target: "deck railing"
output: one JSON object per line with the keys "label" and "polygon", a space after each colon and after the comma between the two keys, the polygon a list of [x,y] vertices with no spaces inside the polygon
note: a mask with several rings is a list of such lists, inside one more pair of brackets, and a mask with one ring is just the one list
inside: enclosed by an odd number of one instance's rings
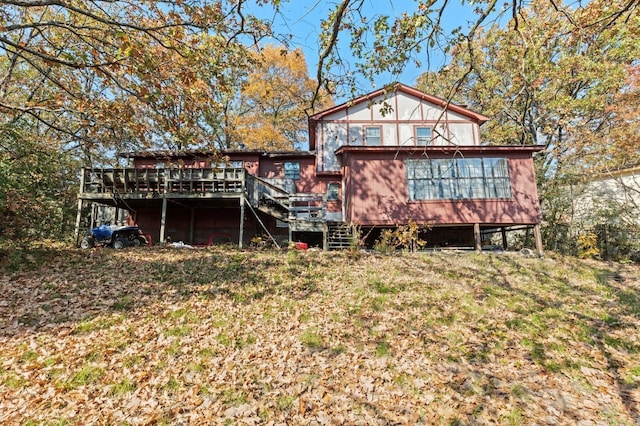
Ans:
{"label": "deck railing", "polygon": [[245,168],[149,168],[145,169],[131,168],[84,168],[82,193],[117,193],[121,194],[150,193],[166,194],[164,193],[200,193],[241,192],[245,189],[246,175]]}
{"label": "deck railing", "polygon": [[289,220],[305,220],[314,222],[316,221],[320,222],[324,220],[326,209],[326,198],[324,194],[308,193],[298,193],[289,195]]}
{"label": "deck railing", "polygon": [[279,187],[267,179],[253,176],[249,179],[253,186],[253,193],[250,192],[250,200],[253,200],[256,207],[260,205],[266,205],[281,209],[284,216],[289,221],[295,220],[320,221],[324,220],[326,209],[326,198],[325,194],[319,193],[290,193]]}
{"label": "deck railing", "polygon": [[281,209],[281,218],[288,221],[301,220],[315,222],[324,220],[326,208],[326,198],[325,194],[307,193],[290,193],[265,179],[248,175],[244,168],[148,168],[144,169],[130,168],[85,168],[82,183],[81,198],[92,199],[108,197],[114,194],[126,198],[127,194],[134,198],[154,196],[164,194],[182,197],[198,197],[206,194],[217,193],[236,194],[245,193],[249,202],[256,207],[269,206]]}

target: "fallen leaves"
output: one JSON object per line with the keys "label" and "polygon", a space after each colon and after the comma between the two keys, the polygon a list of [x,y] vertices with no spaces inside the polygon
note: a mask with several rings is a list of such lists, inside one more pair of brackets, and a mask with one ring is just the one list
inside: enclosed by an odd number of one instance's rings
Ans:
{"label": "fallen leaves", "polygon": [[74,423],[222,423],[227,420],[245,424],[402,424],[471,423],[603,423],[634,424],[638,418],[639,393],[638,336],[638,267],[627,267],[625,284],[598,280],[603,264],[567,259],[526,259],[504,255],[419,254],[396,256],[363,255],[356,261],[341,253],[297,253],[295,259],[279,253],[197,250],[136,249],[118,252],[105,250],[95,257],[73,249],[43,264],[39,270],[0,277],[0,313],[4,321],[0,330],[0,423],[11,424],[58,419]]}

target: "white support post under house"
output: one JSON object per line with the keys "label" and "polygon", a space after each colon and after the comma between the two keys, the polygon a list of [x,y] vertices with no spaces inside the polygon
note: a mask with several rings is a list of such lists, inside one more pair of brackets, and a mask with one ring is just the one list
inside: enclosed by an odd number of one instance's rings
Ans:
{"label": "white support post under house", "polygon": [[159,240],[162,244],[165,240],[166,223],[167,203],[167,199],[166,194],[163,194],[162,207],[161,219],[160,230],[160,238]]}

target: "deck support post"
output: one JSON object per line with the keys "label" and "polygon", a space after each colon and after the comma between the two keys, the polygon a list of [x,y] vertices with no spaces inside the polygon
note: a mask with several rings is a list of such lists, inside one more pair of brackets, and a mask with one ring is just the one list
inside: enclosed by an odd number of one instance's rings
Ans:
{"label": "deck support post", "polygon": [[475,247],[475,251],[480,252],[482,249],[482,243],[481,239],[480,224],[475,222],[474,227],[474,233]]}
{"label": "deck support post", "polygon": [[78,197],[78,203],[76,220],[74,234],[74,241],[77,246],[79,244],[81,219],[83,203],[83,199],[81,197],[84,192],[85,180],[85,169],[83,168],[81,173],[80,180],[80,189]]}
{"label": "deck support post", "polygon": [[245,200],[244,195],[243,193],[240,197],[240,222],[239,237],[239,241],[238,243],[239,249],[243,249],[244,227],[245,205]]}
{"label": "deck support post", "polygon": [[501,228],[501,232],[502,240],[503,250],[507,250],[508,248],[508,244],[506,232],[505,227],[503,227]]}
{"label": "deck support post", "polygon": [[90,224],[89,228],[92,229],[96,227],[97,225],[96,217],[97,215],[97,206],[95,203],[91,203],[91,213]]}
{"label": "deck support post", "polygon": [[328,238],[329,232],[328,227],[328,223],[325,219],[323,222],[323,249],[324,251],[328,251]]}
{"label": "deck support post", "polygon": [[535,240],[536,248],[538,256],[543,257],[544,255],[542,240],[540,226],[540,224],[535,224],[533,228]]}
{"label": "deck support post", "polygon": [[165,241],[166,222],[167,204],[167,198],[165,194],[163,194],[162,201],[162,210],[161,215],[160,232],[159,239],[160,243],[164,243]]}
{"label": "deck support post", "polygon": [[77,246],[79,244],[80,234],[80,229],[82,213],[83,203],[83,199],[79,197],[77,207],[77,213],[75,225],[74,236],[74,241]]}
{"label": "deck support post", "polygon": [[190,215],[189,236],[189,244],[193,245],[194,243],[194,235],[195,215],[195,208],[191,206],[190,211]]}

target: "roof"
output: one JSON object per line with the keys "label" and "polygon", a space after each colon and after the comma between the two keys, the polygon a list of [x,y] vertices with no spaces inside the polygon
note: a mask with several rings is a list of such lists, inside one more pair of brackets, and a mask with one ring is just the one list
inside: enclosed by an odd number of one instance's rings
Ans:
{"label": "roof", "polygon": [[640,165],[636,164],[631,165],[627,165],[620,167],[616,169],[609,169],[603,170],[596,174],[593,178],[597,180],[604,180],[614,178],[620,178],[626,176],[635,176],[640,175]]}
{"label": "roof", "polygon": [[457,146],[453,145],[447,145],[443,146],[435,145],[427,146],[375,146],[371,147],[361,146],[342,146],[335,151],[337,155],[354,152],[361,153],[378,153],[383,152],[432,154],[446,154],[448,155],[458,153],[462,155],[472,153],[478,153],[480,152],[502,154],[519,152],[524,154],[524,152],[533,154],[540,151],[544,150],[544,145],[461,145]]}
{"label": "roof", "polygon": [[219,151],[197,150],[153,150],[133,152],[128,152],[120,153],[119,156],[123,158],[154,158],[158,159],[171,158],[183,158],[212,157],[230,155],[243,155],[250,154],[264,156],[272,158],[277,157],[294,157],[315,156],[315,151],[299,151],[295,150],[289,151],[266,151],[262,149],[227,149]]}

